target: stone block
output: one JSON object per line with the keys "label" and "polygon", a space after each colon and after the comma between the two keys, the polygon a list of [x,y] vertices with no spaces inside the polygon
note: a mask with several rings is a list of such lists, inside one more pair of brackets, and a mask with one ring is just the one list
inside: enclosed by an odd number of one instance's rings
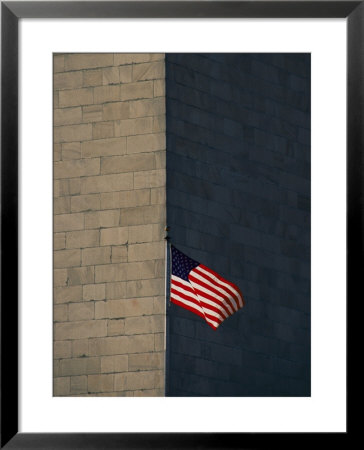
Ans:
{"label": "stone block", "polygon": [[66,233],[66,248],[79,248],[94,247],[99,244],[99,230],[83,230],[81,231],[74,231]]}
{"label": "stone block", "polygon": [[84,214],[62,214],[54,216],[54,231],[57,232],[67,231],[82,230],[84,227]]}
{"label": "stone block", "polygon": [[84,141],[92,139],[92,128],[90,124],[81,124],[79,125],[70,125],[58,126],[54,128],[54,142],[59,143],[79,141]]}
{"label": "stone block", "polygon": [[[133,155],[129,155],[108,157],[103,157],[101,160],[101,173],[104,174],[117,173],[130,172],[143,171],[138,179],[139,185],[141,182],[140,178],[149,170],[155,167],[155,160],[152,154],[137,154]],[[134,186],[135,189],[140,189],[138,186]],[[144,187],[150,187],[149,185]],[[135,181],[135,174],[134,179]]]}
{"label": "stone block", "polygon": [[113,246],[112,249],[111,262],[114,263],[119,263],[126,262],[127,260],[127,246],[125,245],[121,246]]}
{"label": "stone block", "polygon": [[53,307],[53,318],[54,322],[63,322],[68,321],[68,308],[67,304],[63,304],[57,305],[56,303]]}
{"label": "stone block", "polygon": [[165,79],[156,79],[155,81],[154,79],[153,92],[154,97],[165,97]]}
{"label": "stone block", "polygon": [[89,70],[83,71],[83,86],[86,87],[101,86],[102,84],[103,79],[102,70],[98,69],[94,70]]}
{"label": "stone block", "polygon": [[104,69],[102,69],[102,84],[105,85],[115,84],[119,84],[120,80],[119,72],[119,68],[115,67],[108,67]]}
{"label": "stone block", "polygon": [[81,146],[80,142],[70,142],[68,143],[63,143],[62,146],[62,160],[71,160],[80,159],[81,157]]}
{"label": "stone block", "polygon": [[81,193],[84,194],[104,192],[111,192],[116,191],[129,190],[133,188],[133,173],[124,173],[120,174],[105,175],[94,177],[86,177],[81,179]]}
{"label": "stone block", "polygon": [[166,182],[166,171],[163,167],[163,169],[153,170],[146,170],[142,172],[134,172],[134,188],[136,189],[151,188],[155,188],[165,186]]}
{"label": "stone block", "polygon": [[110,85],[106,86],[94,87],[94,103],[97,104],[103,104],[107,102],[115,102],[120,100],[120,94],[121,86],[119,85]]}
{"label": "stone block", "polygon": [[67,271],[67,278],[66,282],[68,286],[72,286],[81,285],[92,283],[94,282],[94,267],[75,267],[73,268],[68,268]]}
{"label": "stone block", "polygon": [[73,375],[85,375],[89,374],[100,373],[100,358],[89,358],[79,358],[65,359],[61,360],[60,365],[60,369],[62,376]]}
{"label": "stone block", "polygon": [[53,381],[53,395],[56,396],[65,396],[70,394],[70,378],[68,377],[61,377],[59,378],[54,378]]}
{"label": "stone block", "polygon": [[59,340],[82,339],[92,337],[99,337],[107,335],[107,321],[103,320],[92,320],[90,321],[83,321],[68,323],[56,323],[54,326],[55,339]]}
{"label": "stone block", "polygon": [[71,386],[70,390],[71,394],[83,394],[87,393],[87,376],[83,375],[81,376],[72,376],[71,379]]}
{"label": "stone block", "polygon": [[72,346],[72,357],[75,358],[80,357],[84,358],[88,356],[89,354],[89,339],[85,338],[87,339],[80,339],[72,341],[71,340]]}
{"label": "stone block", "polygon": [[126,282],[110,282],[106,284],[106,299],[109,300],[117,299],[121,299],[125,298],[126,294]]}
{"label": "stone block", "polygon": [[156,116],[160,115],[165,114],[165,98],[163,97],[153,99],[137,100],[129,102],[130,108],[129,117],[132,118],[152,116]]}
{"label": "stone block", "polygon": [[162,370],[164,366],[164,359],[165,355],[164,352],[153,352],[149,353],[130,354],[128,357],[128,370],[131,372],[153,370]]}
{"label": "stone block", "polygon": [[84,285],[83,288],[83,299],[84,301],[97,300],[104,300],[105,298],[105,284],[90,284],[88,285]]}
{"label": "stone block", "polygon": [[93,319],[94,317],[94,303],[92,302],[85,302],[81,303],[73,303],[69,305],[68,310],[69,310],[68,314],[68,318],[70,322],[76,321],[89,320]]}
{"label": "stone block", "polygon": [[64,54],[65,62],[65,70],[67,71],[89,69],[103,67],[112,66],[114,61],[114,56],[110,53],[99,53],[101,54],[93,53],[86,53],[78,54]]}
{"label": "stone block", "polygon": [[155,260],[143,260],[139,262],[129,262],[125,264],[127,272],[127,281],[134,280],[149,279],[154,278],[156,274],[155,271]]}
{"label": "stone block", "polygon": [[82,87],[82,72],[78,71],[74,71],[76,72],[62,73],[56,73],[54,74],[53,83],[53,88],[56,90],[69,89],[73,89]]}
{"label": "stone block", "polygon": [[53,204],[53,212],[55,215],[60,214],[66,214],[70,212],[71,206],[71,201],[70,197],[58,197],[60,198],[55,198]]}
{"label": "stone block", "polygon": [[88,378],[88,392],[90,393],[103,392],[112,392],[114,389],[114,375],[108,375],[89,375]]}
{"label": "stone block", "polygon": [[120,83],[130,83],[132,80],[132,65],[128,65],[126,66],[122,66],[118,68],[119,70],[119,77]]}
{"label": "stone block", "polygon": [[[126,137],[120,137],[118,138],[112,138],[100,139],[81,143],[81,152],[83,158],[92,158],[102,156],[122,155],[126,153]],[[92,128],[91,131],[92,134]]]}
{"label": "stone block", "polygon": [[140,244],[130,244],[128,248],[128,261],[141,261],[161,259],[165,258],[165,244],[162,240],[158,242],[148,242]]}
{"label": "stone block", "polygon": [[83,159],[54,162],[54,178],[64,178],[83,177],[91,175],[95,175],[99,174],[100,170],[100,158],[95,158],[91,159]]}
{"label": "stone block", "polygon": [[83,266],[92,265],[96,265],[107,264],[111,262],[111,247],[96,247],[94,248],[89,248],[82,250],[82,254],[81,258]]}
{"label": "stone block", "polygon": [[[120,213],[118,210],[112,210],[108,211],[102,211],[89,213],[85,214],[85,229],[100,228],[104,228],[115,227],[119,225],[119,221]],[[104,206],[101,207],[104,209]]]}
{"label": "stone block", "polygon": [[54,343],[54,348],[53,346],[54,351],[53,356],[54,354],[54,358],[58,359],[69,358],[71,357],[71,342],[69,341],[57,341],[55,342]]}
{"label": "stone block", "polygon": [[58,54],[53,54],[53,72],[55,73],[64,71],[64,55]]}
{"label": "stone block", "polygon": [[71,199],[71,212],[92,211],[99,210],[100,208],[100,194],[91,194],[89,195],[72,196]]}
{"label": "stone block", "polygon": [[54,126],[66,125],[75,124],[80,124],[82,121],[82,111],[81,107],[73,107],[71,108],[54,109]]}
{"label": "stone block", "polygon": [[124,226],[144,224],[157,223],[164,223],[166,214],[165,205],[154,205],[152,206],[146,206],[134,208],[126,208],[121,212],[120,221],[120,225]]}
{"label": "stone block", "polygon": [[83,106],[82,109],[82,116],[83,122],[89,123],[90,122],[98,122],[103,120],[103,106],[101,105],[91,105],[89,106]]}
{"label": "stone block", "polygon": [[100,233],[100,244],[101,246],[108,245],[122,245],[127,243],[128,241],[128,228],[126,227],[117,227],[113,228],[110,228],[102,229]]}
{"label": "stone block", "polygon": [[128,370],[128,356],[126,355],[116,355],[114,356],[107,356],[101,357],[101,373],[107,373],[124,372]]}
{"label": "stone block", "polygon": [[111,319],[113,320],[108,320],[108,336],[119,336],[124,335],[125,323],[124,319]]}
{"label": "stone block", "polygon": [[142,81],[136,83],[120,84],[120,100],[124,101],[129,100],[141,99],[148,98],[153,98],[153,81]]}
{"label": "stone block", "polygon": [[92,135],[93,139],[97,139],[110,138],[114,137],[114,122],[109,121],[107,122],[101,122],[95,123],[93,124]]}
{"label": "stone block", "polygon": [[70,250],[58,250],[54,252],[54,268],[63,268],[67,267],[80,266],[81,258],[80,250],[78,249],[74,249]]}
{"label": "stone block", "polygon": [[129,103],[125,102],[114,102],[112,103],[107,103],[102,106],[102,117],[104,121],[115,121],[119,119],[127,119],[129,116]]}
{"label": "stone block", "polygon": [[67,107],[76,106],[88,105],[93,104],[93,92],[91,88],[84,88],[80,89],[68,90],[63,91],[59,91],[59,107],[63,108]]}
{"label": "stone block", "polygon": [[152,314],[153,310],[153,298],[148,297],[144,298],[125,299],[117,300],[109,300],[105,302],[95,302],[95,318],[100,319],[106,318],[111,319],[113,318],[118,319],[126,317],[146,315]]}
{"label": "stone block", "polygon": [[95,282],[98,283],[108,282],[121,281],[126,280],[126,264],[109,264],[107,265],[101,265],[95,267]]}
{"label": "stone block", "polygon": [[136,190],[118,192],[106,193],[101,193],[101,209],[125,208],[145,206],[150,204],[150,189],[142,189],[134,191]]}
{"label": "stone block", "polygon": [[163,332],[165,327],[164,318],[161,314],[160,316],[153,316],[135,317],[125,318],[125,334],[128,335],[149,334],[158,332]]}
{"label": "stone block", "polygon": [[153,134],[149,134],[134,136],[127,136],[127,154],[134,153],[138,153],[153,152],[166,149],[165,133],[155,133]]}
{"label": "stone block", "polygon": [[164,61],[157,61],[153,62],[138,64],[133,64],[133,81],[163,79],[164,82],[165,74],[165,66]]}

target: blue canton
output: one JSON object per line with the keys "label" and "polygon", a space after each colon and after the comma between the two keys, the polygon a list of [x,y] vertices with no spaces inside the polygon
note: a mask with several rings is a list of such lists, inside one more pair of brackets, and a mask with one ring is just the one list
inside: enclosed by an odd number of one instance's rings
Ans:
{"label": "blue canton", "polygon": [[192,270],[200,264],[200,263],[190,258],[175,248],[175,247],[171,246],[172,256],[172,274],[188,282],[188,275],[190,272]]}

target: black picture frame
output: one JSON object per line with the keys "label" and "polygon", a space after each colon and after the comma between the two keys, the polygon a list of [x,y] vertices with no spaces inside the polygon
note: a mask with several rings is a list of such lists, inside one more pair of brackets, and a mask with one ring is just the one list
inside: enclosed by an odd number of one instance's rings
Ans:
{"label": "black picture frame", "polygon": [[[313,436],[309,433],[298,434],[270,433],[104,433],[18,433],[18,214],[18,23],[21,18],[241,18],[347,18],[347,230],[347,305],[355,299],[363,270],[363,192],[364,94],[364,1],[224,1],[164,2],[150,1],[102,2],[38,2],[6,1],[1,3],[1,281],[1,448],[51,448],[55,449],[148,448],[246,448],[269,447],[278,440],[282,446],[304,444]],[[348,408],[346,433],[338,433],[334,436],[337,443],[346,445],[350,430]],[[327,435],[315,433],[315,440],[321,436],[327,441]],[[347,345],[348,356],[351,348]]]}

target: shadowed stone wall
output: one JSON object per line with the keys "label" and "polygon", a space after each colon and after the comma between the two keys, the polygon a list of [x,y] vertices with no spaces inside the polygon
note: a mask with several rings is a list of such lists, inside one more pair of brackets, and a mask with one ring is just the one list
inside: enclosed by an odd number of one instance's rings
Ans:
{"label": "shadowed stone wall", "polygon": [[173,304],[169,308],[167,396],[310,396],[310,54],[167,54],[166,59],[167,158],[167,222],[170,228],[171,242],[179,249],[237,284],[241,288],[247,305],[214,331],[199,317]]}

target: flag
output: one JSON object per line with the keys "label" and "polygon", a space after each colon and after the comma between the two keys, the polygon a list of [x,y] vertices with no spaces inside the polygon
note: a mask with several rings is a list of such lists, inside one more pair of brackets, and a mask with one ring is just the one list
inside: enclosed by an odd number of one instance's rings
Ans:
{"label": "flag", "polygon": [[192,259],[178,250],[173,246],[171,246],[172,260],[171,283],[170,299],[172,303],[176,304],[200,316],[215,330],[226,319],[244,306],[243,296],[239,288],[234,284],[226,280],[216,273],[207,267]]}

